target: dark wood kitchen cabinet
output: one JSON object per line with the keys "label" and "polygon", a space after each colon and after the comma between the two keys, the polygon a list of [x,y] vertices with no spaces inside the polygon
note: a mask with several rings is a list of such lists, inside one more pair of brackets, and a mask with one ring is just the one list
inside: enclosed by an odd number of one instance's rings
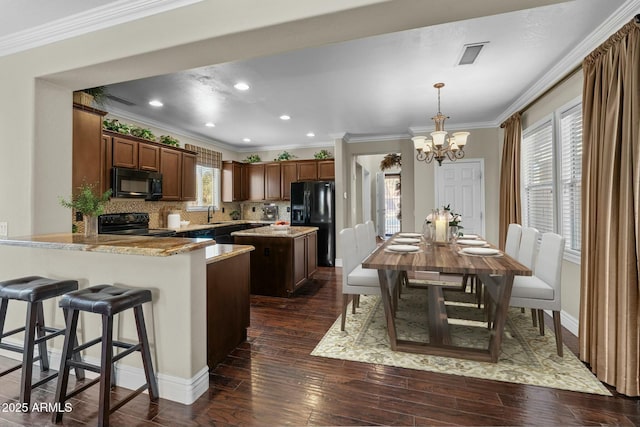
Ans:
{"label": "dark wood kitchen cabinet", "polygon": [[234,161],[222,161],[222,202],[233,202],[246,200],[246,186],[247,188],[246,164]]}
{"label": "dark wood kitchen cabinet", "polygon": [[110,158],[110,151],[102,136],[102,119],[108,113],[93,108],[74,104],[73,109],[72,144],[72,190],[74,194],[84,182],[95,186],[102,193],[110,187],[110,167],[107,169],[107,163]]}
{"label": "dark wood kitchen cabinet", "polygon": [[247,338],[247,329],[250,325],[250,252],[224,259],[224,260],[207,264],[207,363],[210,370],[214,369],[228,354]]}
{"label": "dark wood kitchen cabinet", "polygon": [[317,160],[317,168],[318,180],[335,180],[335,162],[332,158],[331,160]]}
{"label": "dark wood kitchen cabinet", "polygon": [[114,136],[112,139],[113,159],[113,166],[147,171],[158,172],[160,168],[160,147],[152,144],[121,137]]}
{"label": "dark wood kitchen cabinet", "polygon": [[197,185],[196,181],[196,177],[197,155],[185,152],[181,152],[182,167],[181,188],[181,201],[191,201],[196,200]]}
{"label": "dark wood kitchen cabinet", "polygon": [[252,235],[242,235],[242,232],[232,233],[235,244],[252,245],[255,249],[251,256],[251,294],[284,297],[288,297],[314,275],[317,268],[317,232],[314,231],[295,238]]}
{"label": "dark wood kitchen cabinet", "polygon": [[264,177],[265,183],[265,200],[281,200],[281,164],[277,162],[265,164],[265,179]]}
{"label": "dark wood kitchen cabinet", "polygon": [[281,167],[281,196],[282,200],[290,200],[291,196],[291,183],[297,181],[297,162],[282,162]]}
{"label": "dark wood kitchen cabinet", "polygon": [[182,161],[181,153],[175,150],[166,148],[161,148],[160,153],[160,171],[162,174],[162,201],[175,201],[180,200],[181,196]]}
{"label": "dark wood kitchen cabinet", "polygon": [[298,181],[302,181],[317,180],[318,176],[317,161],[315,160],[303,160],[297,161],[298,169]]}
{"label": "dark wood kitchen cabinet", "polygon": [[248,185],[248,196],[247,200],[252,201],[261,201],[265,200],[265,164],[246,164],[247,171]]}
{"label": "dark wood kitchen cabinet", "polygon": [[138,142],[138,169],[148,171],[154,172],[158,172],[160,168],[160,147],[146,143]]}

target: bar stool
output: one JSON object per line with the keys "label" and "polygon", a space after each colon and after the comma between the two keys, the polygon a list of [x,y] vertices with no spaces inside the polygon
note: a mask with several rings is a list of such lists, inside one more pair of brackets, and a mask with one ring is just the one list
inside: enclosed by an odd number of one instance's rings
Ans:
{"label": "bar stool", "polygon": [[[65,294],[58,305],[68,311],[66,332],[55,399],[57,411],[53,413],[53,423],[61,422],[65,401],[95,384],[100,382],[98,426],[109,426],[109,415],[148,388],[150,400],[155,402],[158,398],[158,389],[153,369],[142,308],[142,304],[152,300],[151,291],[147,289],[129,289],[108,285],[98,285]],[[113,363],[134,352],[140,350],[147,382],[112,407],[110,403],[110,390],[113,385]],[[81,345],[71,345],[75,338],[80,310],[102,315],[102,336]],[[113,319],[114,315],[133,307],[139,343],[131,344],[113,340]],[[71,367],[77,367],[99,373],[99,377],[79,387],[67,394],[68,376]],[[101,365],[97,366],[81,361],[74,360],[73,356],[79,352],[101,342]],[[113,346],[126,349],[113,357]]]}
{"label": "bar stool", "polygon": [[[53,298],[78,289],[78,282],[74,280],[55,280],[37,276],[29,276],[0,282],[0,348],[23,354],[23,359],[22,363],[0,372],[0,377],[22,368],[20,388],[20,402],[26,410],[30,410],[31,390],[58,376],[58,371],[32,384],[33,362],[40,361],[41,371],[49,371],[49,364],[46,341],[50,339],[65,333],[65,329],[59,329],[45,326],[44,318],[43,301]],[[9,300],[17,300],[27,302],[27,312],[25,326],[4,333],[5,323]],[[22,347],[15,345],[1,342],[5,338],[24,331],[24,343]],[[79,379],[84,379],[84,371],[76,368],[76,374]],[[34,348],[37,344],[40,354],[34,358]]]}

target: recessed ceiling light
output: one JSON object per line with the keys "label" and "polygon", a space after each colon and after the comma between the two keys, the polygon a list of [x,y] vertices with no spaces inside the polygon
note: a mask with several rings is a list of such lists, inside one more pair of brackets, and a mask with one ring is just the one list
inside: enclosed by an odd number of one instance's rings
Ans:
{"label": "recessed ceiling light", "polygon": [[152,100],[148,103],[152,106],[157,107],[162,107],[163,105],[163,103],[161,101],[157,100]]}
{"label": "recessed ceiling light", "polygon": [[310,132],[305,135],[308,137],[315,137],[315,134],[312,132]]}
{"label": "recessed ceiling light", "polygon": [[211,122],[208,122],[204,125],[207,127],[215,127],[215,124]]}
{"label": "recessed ceiling light", "polygon": [[251,139],[249,138],[243,138],[243,141],[246,142],[251,142]]}
{"label": "recessed ceiling light", "polygon": [[248,90],[250,87],[249,85],[243,82],[239,82],[234,85],[234,86],[237,90],[244,91]]}
{"label": "recessed ceiling light", "polygon": [[290,120],[291,117],[290,116],[285,114],[286,115],[281,115],[280,118],[282,120]]}

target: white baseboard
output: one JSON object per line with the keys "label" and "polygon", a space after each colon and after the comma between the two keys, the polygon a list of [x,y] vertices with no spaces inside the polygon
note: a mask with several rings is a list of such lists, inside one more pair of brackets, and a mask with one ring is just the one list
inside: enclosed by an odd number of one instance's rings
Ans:
{"label": "white baseboard", "polygon": [[[185,378],[177,377],[160,373],[156,373],[158,387],[160,398],[166,399],[187,405],[191,404],[209,389],[209,369],[205,366],[191,378]],[[116,363],[116,382],[117,386],[132,390],[136,389],[146,382],[144,369]],[[49,350],[49,362],[51,369],[59,369],[61,358],[61,350]],[[0,355],[16,360],[21,361],[22,359],[21,354],[5,350],[0,350]],[[88,356],[83,358],[85,362],[96,365],[100,365],[100,359]],[[2,341],[19,346],[23,345],[22,341],[18,341],[6,339]],[[89,371],[85,371],[86,377],[90,379],[96,378],[98,374]],[[33,364],[39,368],[39,361]],[[72,369],[70,374],[74,375],[74,370]],[[37,347],[35,353],[37,356]]]}
{"label": "white baseboard", "polygon": [[335,267],[341,267],[343,266],[342,259],[340,258],[336,258],[335,261]]}

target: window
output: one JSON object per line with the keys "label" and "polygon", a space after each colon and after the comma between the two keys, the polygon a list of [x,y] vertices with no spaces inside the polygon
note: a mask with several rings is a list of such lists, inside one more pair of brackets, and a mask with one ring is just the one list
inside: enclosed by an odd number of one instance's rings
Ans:
{"label": "window", "polygon": [[195,204],[196,207],[204,207],[213,206],[216,210],[220,209],[220,169],[210,167],[201,165],[197,165],[196,170],[197,196]]}
{"label": "window", "polygon": [[525,226],[534,227],[542,233],[554,231],[554,214],[553,173],[554,167],[553,160],[553,131],[552,120],[549,118],[531,129],[527,129],[523,134],[522,156],[523,190],[522,194],[523,204],[523,222]]}
{"label": "window", "polygon": [[190,144],[186,144],[185,149],[193,151],[197,153],[196,177],[196,193],[197,191],[196,201],[190,205],[189,210],[203,210],[212,205],[216,211],[221,208],[221,172],[220,172],[222,165],[221,160],[222,156],[221,153],[199,146]]}
{"label": "window", "polygon": [[579,263],[581,244],[581,189],[582,139],[582,114],[580,100],[575,100],[566,106],[557,110],[550,116],[524,130],[523,135],[521,163],[522,169],[522,183],[523,225],[537,228],[541,233],[554,232],[564,235],[566,241],[565,258]]}
{"label": "window", "polygon": [[561,170],[560,175],[562,191],[561,196],[561,233],[566,239],[566,251],[576,256],[580,256],[581,240],[581,217],[582,141],[582,116],[581,103],[570,108],[560,112],[560,135],[561,157]]}

